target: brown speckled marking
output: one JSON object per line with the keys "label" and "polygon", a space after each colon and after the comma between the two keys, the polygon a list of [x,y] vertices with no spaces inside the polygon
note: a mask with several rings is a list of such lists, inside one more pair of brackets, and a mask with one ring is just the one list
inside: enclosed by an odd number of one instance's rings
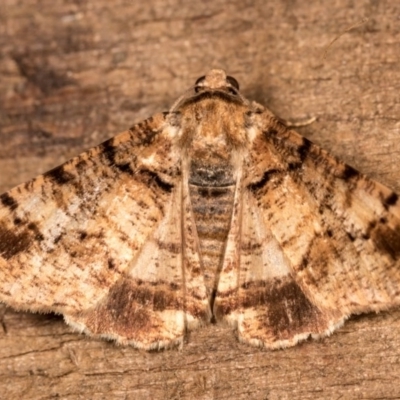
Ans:
{"label": "brown speckled marking", "polygon": [[12,211],[13,211],[18,207],[18,203],[9,193],[5,193],[0,196],[0,200],[3,205],[7,207]]}
{"label": "brown speckled marking", "polygon": [[397,194],[393,192],[387,196],[387,197],[384,202],[387,207],[391,206],[395,206],[397,203],[399,198]]}
{"label": "brown speckled marking", "polygon": [[[84,323],[91,334],[114,335],[125,338],[126,341],[142,341],[148,348],[157,347],[157,343],[161,340],[161,331],[164,324],[160,318],[160,314],[165,311],[184,310],[184,304],[181,290],[178,286],[164,282],[159,282],[155,284],[125,279],[121,282],[116,284],[110,291],[105,302],[86,315],[76,316],[79,323]],[[202,310],[192,309],[189,312],[201,318],[205,317]],[[176,333],[172,330],[164,333],[172,339]]]}
{"label": "brown speckled marking", "polygon": [[16,255],[27,250],[30,244],[32,235],[26,231],[18,232],[14,232],[8,229],[2,224],[0,224],[0,256],[6,260],[10,259]]}
{"label": "brown speckled marking", "polygon": [[367,237],[372,240],[377,249],[383,252],[388,254],[394,260],[400,259],[400,225],[393,227],[387,226],[387,220],[381,219],[378,223],[371,225],[369,230],[367,234]]}
{"label": "brown speckled marking", "polygon": [[251,282],[243,287],[243,293],[239,300],[238,307],[245,309],[260,308],[265,312],[264,317],[259,320],[260,328],[261,332],[265,331],[277,340],[288,340],[294,335],[306,332],[310,334],[317,334],[325,332],[328,328],[327,316],[320,310],[308,299],[300,288],[291,277],[285,277],[281,279],[275,279],[265,282]]}
{"label": "brown speckled marking", "polygon": [[56,185],[61,185],[69,183],[69,182],[75,178],[75,175],[70,172],[66,171],[64,167],[62,165],[51,170],[44,174],[44,177],[52,179]]}
{"label": "brown speckled marking", "polygon": [[62,313],[69,324],[81,331],[145,349],[161,348],[181,344],[186,332],[210,320],[226,320],[236,327],[240,340],[270,349],[291,346],[309,337],[328,335],[353,313],[385,310],[400,303],[400,207],[398,195],[382,185],[368,178],[285,126],[282,121],[262,106],[242,97],[237,81],[220,70],[213,70],[196,82],[193,93],[186,94],[175,103],[171,111],[155,115],[54,169],[0,196],[0,300],[17,309]]}

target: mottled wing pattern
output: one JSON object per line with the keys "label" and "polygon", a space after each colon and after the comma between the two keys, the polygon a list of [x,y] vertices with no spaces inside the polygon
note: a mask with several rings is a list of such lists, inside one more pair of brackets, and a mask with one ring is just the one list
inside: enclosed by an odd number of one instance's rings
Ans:
{"label": "mottled wing pattern", "polygon": [[106,337],[143,348],[155,348],[181,342],[187,327],[196,326],[209,312],[205,289],[193,274],[200,264],[196,240],[189,233],[195,231],[185,197],[185,186],[182,182],[181,157],[180,150],[176,143],[176,128],[168,122],[168,114],[160,114],[141,123],[49,172],[0,196],[0,300],[15,308],[63,314],[67,322],[86,333]]}
{"label": "mottled wing pattern", "polygon": [[246,172],[242,185],[241,235],[237,245],[240,253],[237,265],[238,285],[236,292],[220,290],[217,296],[216,309],[237,326],[240,340],[270,348],[291,346],[311,335],[315,337],[329,334],[353,313],[383,310],[400,303],[400,208],[397,195],[387,188],[361,174],[293,131],[289,130],[266,110],[255,123],[258,129],[243,168]]}
{"label": "mottled wing pattern", "polygon": [[220,70],[212,70],[196,82],[193,93],[182,96],[174,105],[170,113],[158,115],[51,171],[0,196],[0,300],[15,308],[63,313],[66,321],[81,331],[148,349],[181,343],[185,332],[210,319],[225,320],[236,326],[241,341],[270,348],[291,346],[310,336],[317,337],[329,334],[353,313],[383,310],[400,303],[400,201],[397,195],[382,185],[369,179],[286,127],[267,110],[240,95],[237,81]]}

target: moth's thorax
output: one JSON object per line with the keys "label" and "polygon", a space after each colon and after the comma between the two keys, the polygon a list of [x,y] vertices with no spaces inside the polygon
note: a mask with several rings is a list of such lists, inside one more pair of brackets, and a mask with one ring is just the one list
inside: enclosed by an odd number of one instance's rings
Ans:
{"label": "moth's thorax", "polygon": [[239,100],[227,94],[220,92],[206,92],[188,100],[179,110],[182,116],[181,120],[185,144],[189,141],[195,141],[205,143],[213,143],[218,144],[221,149],[225,143],[225,153],[228,154],[231,149],[236,146],[244,146],[247,141],[245,126],[246,120],[246,112],[249,108]]}
{"label": "moth's thorax", "polygon": [[247,107],[243,104],[226,94],[220,93],[206,92],[185,104],[180,109],[181,115],[182,138],[189,167],[189,182],[197,185],[214,187],[234,185],[237,166],[236,156],[245,146],[248,140],[245,125]]}

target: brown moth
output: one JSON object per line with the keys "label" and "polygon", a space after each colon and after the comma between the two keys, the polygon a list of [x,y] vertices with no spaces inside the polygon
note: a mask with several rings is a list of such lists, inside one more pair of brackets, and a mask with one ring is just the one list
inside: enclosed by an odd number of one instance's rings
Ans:
{"label": "brown moth", "polygon": [[15,309],[63,314],[67,323],[79,331],[145,349],[162,348],[183,343],[185,332],[211,321],[226,321],[236,327],[240,341],[272,349],[291,346],[303,339],[328,335],[342,324],[351,314],[384,310],[400,304],[400,201],[396,194],[384,186],[371,180],[288,128],[264,107],[243,97],[239,92],[237,81],[220,70],[213,70],[196,82],[193,93],[183,95],[169,112],[156,115],[58,167],[0,196],[0,300]]}

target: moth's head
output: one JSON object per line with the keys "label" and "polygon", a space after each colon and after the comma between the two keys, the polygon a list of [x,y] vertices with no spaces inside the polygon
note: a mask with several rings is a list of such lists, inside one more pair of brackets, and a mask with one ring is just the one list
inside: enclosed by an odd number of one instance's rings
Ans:
{"label": "moth's head", "polygon": [[239,85],[236,79],[230,76],[226,75],[225,71],[218,69],[211,69],[206,75],[201,77],[196,80],[194,88],[195,92],[198,93],[207,90],[218,90],[227,92],[235,95],[238,94],[239,89]]}
{"label": "moth's head", "polygon": [[248,101],[239,93],[239,85],[236,79],[230,76],[226,75],[225,71],[218,69],[211,69],[206,75],[201,77],[196,80],[195,85],[185,92],[173,105],[170,110],[170,112],[176,111],[179,107],[187,105],[205,98],[205,97],[209,98],[215,95],[223,98],[226,100],[248,105]]}

